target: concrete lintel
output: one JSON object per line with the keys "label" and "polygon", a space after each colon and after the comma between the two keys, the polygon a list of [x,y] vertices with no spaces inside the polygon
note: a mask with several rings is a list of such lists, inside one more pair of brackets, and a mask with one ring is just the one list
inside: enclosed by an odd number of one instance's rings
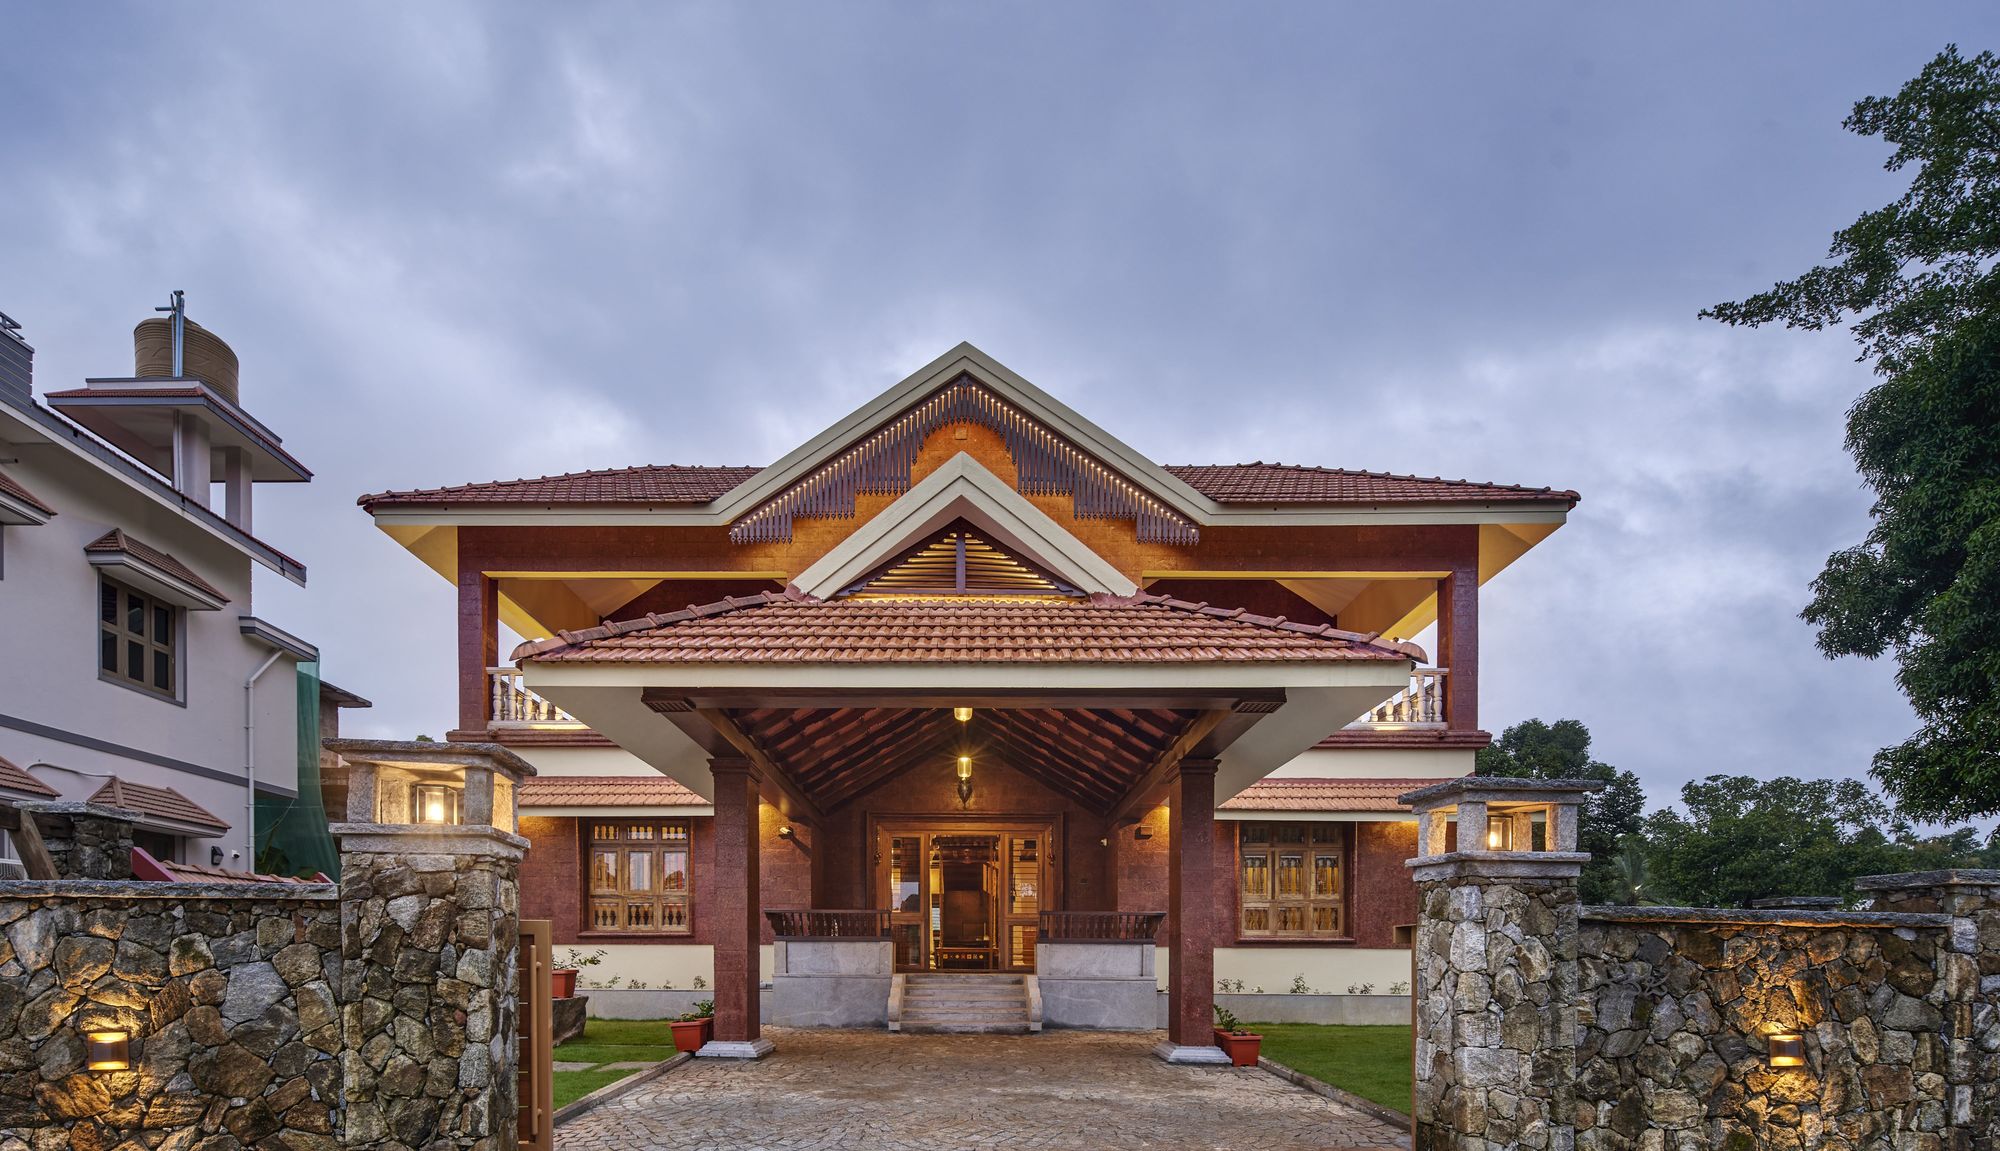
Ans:
{"label": "concrete lintel", "polygon": [[390,854],[487,856],[519,860],[531,845],[526,838],[494,827],[481,825],[435,826],[335,823],[328,828],[339,843],[340,851]]}
{"label": "concrete lintel", "polygon": [[1228,1053],[1219,1047],[1178,1045],[1168,1041],[1163,1041],[1152,1047],[1153,1054],[1167,1062],[1177,1064],[1228,1065],[1232,1062]]}
{"label": "concrete lintel", "polygon": [[1421,882],[1453,878],[1470,878],[1574,880],[1580,876],[1582,866],[1592,858],[1588,852],[1508,852],[1458,851],[1436,856],[1421,857],[1404,861],[1415,880]]}
{"label": "concrete lintel", "polygon": [[775,1051],[774,1044],[767,1038],[760,1037],[752,1042],[710,1040],[694,1053],[697,1058],[748,1060],[762,1059]]}
{"label": "concrete lintel", "polygon": [[15,805],[21,811],[30,811],[42,814],[67,816],[73,819],[77,817],[95,818],[126,823],[137,823],[143,819],[142,813],[109,805],[85,801],[49,800],[20,802]]}

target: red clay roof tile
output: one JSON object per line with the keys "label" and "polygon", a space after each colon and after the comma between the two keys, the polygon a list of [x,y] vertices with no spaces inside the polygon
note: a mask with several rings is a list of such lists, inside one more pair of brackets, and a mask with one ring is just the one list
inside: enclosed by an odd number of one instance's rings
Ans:
{"label": "red clay roof tile", "polygon": [[1356,778],[1272,777],[1258,781],[1219,806],[1223,811],[1319,812],[1407,812],[1408,808],[1397,800],[1399,795],[1440,781],[1433,778]]}
{"label": "red clay roof tile", "polygon": [[703,504],[720,497],[763,470],[755,466],[719,466],[650,465],[637,467],[579,472],[525,479],[486,482],[438,488],[380,492],[360,497],[357,502],[366,509],[379,504],[444,505],[466,503],[537,504]]}
{"label": "red clay roof tile", "polygon": [[0,756],[0,790],[31,794],[52,798],[58,798],[60,793],[56,790],[5,758]]}
{"label": "red clay roof tile", "polygon": [[200,589],[217,599],[229,603],[229,598],[200,577],[174,556],[144,543],[118,529],[113,529],[85,546],[85,554],[106,554],[122,552],[149,565],[162,570]]}
{"label": "red clay roof tile", "polygon": [[523,809],[579,807],[673,807],[706,806],[710,803],[676,781],[663,776],[537,776],[522,781],[518,802]]}
{"label": "red clay roof tile", "polygon": [[1421,648],[1318,624],[1304,624],[1155,595],[1093,596],[1086,600],[998,600],[991,598],[900,600],[821,600],[790,591],[741,597],[572,632],[520,645],[514,658],[545,662],[723,663],[982,663],[1028,661],[1090,664],[1280,662],[1424,659]]}
{"label": "red clay roof tile", "polygon": [[1168,465],[1164,469],[1208,497],[1222,503],[1391,503],[1564,501],[1573,505],[1581,498],[1572,491],[1371,472],[1302,465],[1258,462],[1247,464],[1209,465]]}
{"label": "red clay roof tile", "polygon": [[218,832],[228,832],[230,825],[173,789],[131,782],[114,775],[89,798],[89,802],[100,803],[177,823],[211,828]]}
{"label": "red clay roof tile", "polygon": [[4,493],[21,502],[29,505],[45,515],[52,516],[56,514],[53,508],[34,495],[4,472],[0,472],[0,493]]}

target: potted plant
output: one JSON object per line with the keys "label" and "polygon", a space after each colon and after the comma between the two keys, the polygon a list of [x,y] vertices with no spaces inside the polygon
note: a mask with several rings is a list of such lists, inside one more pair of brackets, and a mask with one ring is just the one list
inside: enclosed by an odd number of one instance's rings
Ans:
{"label": "potted plant", "polygon": [[714,1001],[710,999],[696,1002],[692,1010],[679,1016],[670,1023],[676,1050],[682,1052],[695,1052],[712,1037]]}
{"label": "potted plant", "polygon": [[602,948],[589,952],[583,952],[573,947],[565,950],[561,965],[551,970],[552,999],[569,999],[575,995],[580,968],[599,965],[607,953]]}
{"label": "potted plant", "polygon": [[1233,1065],[1241,1067],[1257,1066],[1262,1035],[1247,1031],[1235,1015],[1219,1004],[1215,1004],[1214,1011],[1216,1019],[1214,1031],[1216,1045],[1227,1052]]}

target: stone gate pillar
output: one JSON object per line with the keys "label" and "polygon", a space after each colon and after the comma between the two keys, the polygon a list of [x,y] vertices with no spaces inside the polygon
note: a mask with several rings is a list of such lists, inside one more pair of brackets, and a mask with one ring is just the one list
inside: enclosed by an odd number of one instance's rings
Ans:
{"label": "stone gate pillar", "polygon": [[516,833],[518,784],[534,769],[498,745],[335,740],[326,743],[349,763],[348,820],[330,828],[340,845],[341,969],[337,997],[341,1014],[344,1114],[339,1135],[344,1148],[510,1151],[517,1145],[518,872],[528,842]]}
{"label": "stone gate pillar", "polygon": [[[1502,1146],[1544,1151],[1573,1149],[1577,1018],[1578,876],[1589,855],[1576,851],[1577,809],[1585,793],[1603,788],[1598,782],[1466,777],[1403,795],[1419,820],[1419,856],[1409,861],[1420,893],[1415,951],[1416,1046],[1415,1050],[1414,1151],[1445,1151]],[[1456,850],[1447,851],[1448,821],[1457,823]]]}
{"label": "stone gate pillar", "polygon": [[1854,881],[1856,889],[1873,894],[1875,911],[1941,913],[1950,917],[1945,954],[1939,956],[1938,970],[1944,984],[1943,1033],[1947,1054],[1943,1071],[1949,1086],[1947,1124],[1967,1141],[1960,1145],[1981,1148],[2000,1147],[2000,931],[2000,871],[1963,869],[1866,877]]}

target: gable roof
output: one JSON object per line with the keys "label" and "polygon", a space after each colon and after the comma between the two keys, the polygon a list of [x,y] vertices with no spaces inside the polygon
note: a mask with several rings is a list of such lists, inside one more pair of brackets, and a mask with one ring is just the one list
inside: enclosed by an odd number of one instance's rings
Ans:
{"label": "gable roof", "polygon": [[0,790],[37,795],[49,798],[59,798],[59,792],[4,757],[0,757]]}
{"label": "gable roof", "polygon": [[214,829],[217,834],[229,831],[230,825],[173,789],[131,782],[114,775],[89,798],[89,802],[105,804],[176,824]]}
{"label": "gable roof", "polygon": [[663,775],[646,776],[537,776],[523,781],[518,796],[519,806],[524,809],[587,807],[708,807],[709,802],[677,781]]}
{"label": "gable roof", "polygon": [[46,516],[56,516],[56,511],[44,501],[35,496],[5,472],[0,470],[0,493],[9,496]]}
{"label": "gable roof", "polygon": [[1094,664],[1226,663],[1249,661],[1307,662],[1423,659],[1421,648],[1318,624],[1304,624],[1155,595],[1116,597],[1099,594],[1080,600],[931,599],[927,600],[820,600],[793,591],[740,597],[523,643],[513,652],[516,662],[935,664],[1018,662]]}
{"label": "gable roof", "polygon": [[190,585],[222,603],[230,602],[229,597],[204,580],[173,555],[146,544],[118,529],[113,529],[84,546],[85,555],[127,555]]}
{"label": "gable roof", "polygon": [[366,509],[378,504],[409,505],[471,503],[526,504],[706,504],[730,492],[763,469],[753,466],[644,465],[635,467],[594,470],[523,479],[468,484],[431,489],[393,490],[361,496],[357,502]]}

